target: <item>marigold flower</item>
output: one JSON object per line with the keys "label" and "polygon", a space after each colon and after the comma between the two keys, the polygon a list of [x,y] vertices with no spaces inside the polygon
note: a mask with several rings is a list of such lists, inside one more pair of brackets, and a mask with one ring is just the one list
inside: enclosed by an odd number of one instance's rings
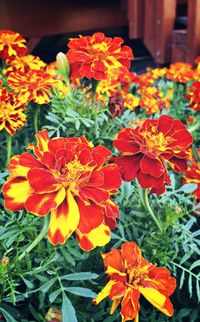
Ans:
{"label": "marigold flower", "polygon": [[11,136],[15,134],[17,130],[20,130],[22,126],[26,125],[26,115],[23,113],[25,109],[25,104],[18,98],[10,92],[8,92],[6,88],[2,88],[0,91],[0,130],[1,130],[5,129]]}
{"label": "marigold flower", "polygon": [[183,179],[183,182],[186,183],[192,183],[197,184],[197,187],[193,193],[195,195],[196,199],[200,200],[200,163],[197,163],[193,161],[193,162],[188,168]]}
{"label": "marigold flower", "polygon": [[120,313],[122,318],[122,322],[132,320],[139,321],[138,317],[140,308],[139,300],[141,294],[154,306],[163,313],[169,316],[173,316],[173,306],[169,298],[169,297],[174,291],[176,287],[176,280],[171,275],[169,270],[163,267],[156,267],[156,265],[149,262],[142,257],[141,252],[136,243],[132,242],[126,242],[121,245],[121,250],[115,249],[114,248],[106,254],[102,254],[107,275],[109,276],[109,282],[93,301],[96,305],[108,296],[113,302],[110,313],[111,315],[120,303],[121,301],[121,309]]}
{"label": "marigold flower", "polygon": [[157,68],[151,69],[153,68],[147,68],[147,73],[155,80],[156,80],[165,76],[167,69],[168,68]]}
{"label": "marigold flower", "polygon": [[10,72],[19,70],[25,73],[29,71],[29,69],[34,70],[39,70],[44,69],[46,65],[39,57],[32,55],[25,55],[27,56],[19,57],[15,57],[14,59],[10,59],[6,60],[6,63],[8,67],[6,70],[7,75]]}
{"label": "marigold flower", "polygon": [[106,79],[108,72],[113,69],[121,69],[126,72],[130,67],[130,61],[133,57],[132,51],[130,47],[126,46],[121,46],[124,42],[122,38],[118,37],[114,37],[114,39],[107,37],[101,32],[97,32],[90,36],[79,36],[80,38],[69,39],[68,47],[70,48],[67,54],[70,64],[71,78],[74,79],[85,77],[89,79],[93,78],[97,80]]}
{"label": "marigold flower", "polygon": [[41,70],[35,71],[37,70],[29,70],[27,73],[19,71],[13,72],[8,75],[8,79],[7,79],[10,87],[17,93],[27,101],[33,101],[38,104],[48,104],[50,101],[50,97],[51,91],[55,89],[57,87],[59,87],[59,81],[55,80],[48,74],[45,71]]}
{"label": "marigold flower", "polygon": [[188,99],[192,109],[195,111],[200,111],[200,81],[196,82],[193,82],[193,83],[189,89],[188,90],[188,94],[186,95],[186,99]]}
{"label": "marigold flower", "polygon": [[9,30],[0,30],[0,58],[7,59],[12,58],[16,56],[24,56],[27,50],[26,44],[25,46],[26,41],[20,34]]}
{"label": "marigold flower", "polygon": [[186,83],[189,81],[194,79],[194,72],[192,68],[191,64],[187,63],[177,62],[173,64],[171,64],[169,69],[167,69],[166,76],[167,79],[170,80],[181,83]]}
{"label": "marigold flower", "polygon": [[80,247],[85,250],[90,250],[97,246],[102,246],[109,242],[110,238],[110,230],[115,227],[118,214],[118,208],[111,198],[110,194],[116,193],[121,184],[121,178],[117,165],[111,164],[103,166],[107,159],[111,156],[111,152],[103,146],[91,147],[91,143],[88,142],[84,136],[77,138],[61,138],[49,139],[46,129],[38,133],[36,136],[38,142],[37,146],[30,145],[29,148],[33,150],[35,157],[27,152],[12,158],[8,169],[11,173],[3,187],[3,191],[5,198],[5,207],[12,211],[17,211],[25,208],[29,212],[39,216],[44,216],[51,212],[48,235],[50,242],[54,245],[63,244],[71,235],[75,230]]}
{"label": "marigold flower", "polygon": [[47,313],[45,317],[45,321],[50,322],[62,322],[62,315],[60,311],[54,308],[50,308]]}
{"label": "marigold flower", "polygon": [[161,111],[164,109],[168,109],[170,106],[170,101],[168,98],[164,97],[162,93],[155,87],[151,86],[153,87],[142,87],[142,88],[138,90],[138,94],[142,95],[141,96],[140,101],[140,106],[145,109],[146,113],[150,115]]}
{"label": "marigold flower", "polygon": [[130,128],[126,128],[119,132],[116,139],[113,143],[116,148],[123,154],[115,158],[115,161],[119,167],[122,177],[126,181],[130,181],[137,178],[142,188],[145,189],[150,188],[152,193],[162,194],[165,190],[165,184],[170,183],[170,179],[167,173],[166,162],[170,165],[173,170],[177,172],[185,172],[187,169],[187,152],[194,139],[180,120],[176,120],[166,115],[162,115],[157,119],[148,119],[143,122],[143,124],[135,129]]}
{"label": "marigold flower", "polygon": [[124,102],[122,97],[120,93],[118,91],[116,94],[111,97],[110,97],[108,105],[109,106],[109,110],[113,117],[118,117],[123,113],[124,107]]}

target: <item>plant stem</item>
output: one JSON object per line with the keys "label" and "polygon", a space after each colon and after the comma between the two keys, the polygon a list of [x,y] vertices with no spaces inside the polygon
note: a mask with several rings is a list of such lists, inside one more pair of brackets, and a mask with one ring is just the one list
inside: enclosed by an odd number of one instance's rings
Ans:
{"label": "plant stem", "polygon": [[8,166],[11,155],[12,149],[12,137],[7,131],[5,132],[7,144],[7,154],[6,163],[6,167]]}
{"label": "plant stem", "polygon": [[33,117],[34,127],[35,133],[38,133],[38,116],[40,107],[41,106],[38,105],[34,106],[34,112]]}
{"label": "plant stem", "polygon": [[163,231],[162,225],[160,223],[156,217],[149,203],[148,194],[148,189],[143,189],[143,199],[146,210],[148,210],[149,213],[154,221],[161,232]]}
{"label": "plant stem", "polygon": [[49,217],[45,218],[45,223],[40,233],[36,238],[26,249],[18,258],[19,262],[20,261],[24,258],[27,253],[31,253],[30,252],[44,237],[47,233],[48,228],[49,224],[48,218]]}

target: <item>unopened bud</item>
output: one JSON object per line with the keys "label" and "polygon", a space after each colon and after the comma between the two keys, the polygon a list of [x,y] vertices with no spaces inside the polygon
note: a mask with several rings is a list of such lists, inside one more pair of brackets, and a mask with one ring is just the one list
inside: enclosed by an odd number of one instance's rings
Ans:
{"label": "unopened bud", "polygon": [[69,81],[70,66],[69,63],[68,59],[66,55],[67,54],[65,54],[61,52],[59,52],[56,57],[57,64],[59,73],[63,75],[65,80],[68,81]]}
{"label": "unopened bud", "polygon": [[50,322],[62,322],[62,315],[60,311],[54,308],[50,308],[47,313],[45,317],[45,321]]}
{"label": "unopened bud", "polygon": [[108,105],[109,105],[109,109],[113,117],[119,117],[123,112],[124,108],[124,104],[123,104],[124,102],[122,97],[120,93],[118,91],[116,94],[111,97],[110,98]]}
{"label": "unopened bud", "polygon": [[2,266],[6,267],[7,266],[9,262],[9,258],[5,256],[1,259],[1,262]]}

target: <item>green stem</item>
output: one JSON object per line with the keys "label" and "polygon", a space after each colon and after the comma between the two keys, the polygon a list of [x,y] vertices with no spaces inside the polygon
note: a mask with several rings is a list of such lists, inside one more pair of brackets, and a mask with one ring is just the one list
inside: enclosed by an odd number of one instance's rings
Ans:
{"label": "green stem", "polygon": [[8,166],[12,151],[12,137],[7,131],[5,132],[7,144],[7,154],[6,163],[6,167]]}
{"label": "green stem", "polygon": [[36,238],[25,250],[18,258],[19,262],[20,261],[24,258],[27,253],[30,253],[33,248],[35,248],[36,245],[44,238],[47,233],[48,228],[49,224],[48,218],[47,220],[45,217],[45,223],[40,233]]}
{"label": "green stem", "polygon": [[200,128],[199,122],[198,122],[192,126],[188,128],[188,131],[191,133],[195,132],[196,130]]}
{"label": "green stem", "polygon": [[154,221],[161,232],[163,231],[162,225],[160,223],[156,217],[149,203],[148,194],[148,189],[144,189],[143,192],[143,200],[146,210],[148,210],[149,213]]}
{"label": "green stem", "polygon": [[34,106],[34,112],[33,117],[34,127],[35,133],[38,133],[38,116],[40,107],[41,106],[38,105]]}

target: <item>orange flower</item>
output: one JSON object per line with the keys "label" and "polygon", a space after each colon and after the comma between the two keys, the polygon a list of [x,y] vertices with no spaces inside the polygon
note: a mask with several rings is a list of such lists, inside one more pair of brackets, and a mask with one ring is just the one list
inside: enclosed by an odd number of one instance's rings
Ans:
{"label": "orange flower", "polygon": [[62,313],[58,310],[54,308],[50,308],[47,313],[45,317],[45,321],[48,322],[62,322]]}
{"label": "orange flower", "polygon": [[147,72],[154,80],[164,77],[166,74],[167,68],[157,68],[153,69],[151,68],[147,68]]}
{"label": "orange flower", "polygon": [[142,95],[141,96],[140,101],[140,106],[145,109],[146,113],[150,115],[161,111],[164,109],[168,109],[170,105],[170,100],[167,98],[162,96],[164,95],[161,92],[156,89],[158,88],[151,86],[153,87],[142,87],[142,88],[138,90],[138,94]]}
{"label": "orange flower", "polygon": [[6,88],[2,88],[0,92],[0,130],[6,129],[5,130],[11,135],[15,135],[16,131],[22,129],[20,128],[26,124],[26,115],[23,113],[25,109],[25,104],[22,103],[18,98],[13,95],[13,93],[7,91]]}
{"label": "orange flower", "polygon": [[200,81],[198,82],[193,82],[193,83],[190,88],[189,87],[188,94],[186,96],[187,100],[188,99],[192,109],[195,111],[200,111]]}
{"label": "orange flower", "polygon": [[173,316],[173,306],[169,298],[169,297],[174,291],[176,287],[176,282],[175,278],[171,277],[169,270],[163,267],[159,268],[154,264],[150,263],[142,257],[141,252],[136,243],[132,242],[126,242],[121,245],[121,250],[115,249],[114,248],[106,254],[102,254],[107,275],[109,276],[109,282],[93,301],[96,305],[108,296],[113,302],[110,313],[111,315],[120,303],[121,301],[121,309],[120,313],[122,318],[122,322],[132,320],[139,321],[139,314],[140,306],[139,301],[141,293],[153,306],[168,316]]}
{"label": "orange flower", "polygon": [[14,59],[10,59],[6,60],[6,63],[8,67],[6,70],[7,73],[10,72],[19,70],[26,73],[27,71],[28,73],[29,69],[34,70],[39,70],[44,69],[44,68],[46,65],[39,57],[31,55],[25,55],[27,56],[19,57],[15,57]]}
{"label": "orange flower", "polygon": [[123,91],[119,91],[120,95],[121,94],[124,101],[124,108],[128,108],[130,110],[134,110],[135,108],[139,106],[140,102],[140,98],[132,94],[122,90]]}
{"label": "orange flower", "polygon": [[40,104],[46,104],[50,102],[50,95],[52,90],[56,88],[56,86],[59,87],[59,84],[57,80],[55,80],[48,74],[45,71],[41,70],[35,71],[37,70],[28,70],[25,74],[25,72],[18,71],[10,73],[7,80],[10,87],[23,98],[26,102],[33,100],[35,103]]}
{"label": "orange flower", "polygon": [[[193,193],[198,200],[200,200],[200,163],[196,163],[194,160],[193,162],[188,168],[186,173],[185,174],[183,181],[185,183],[192,183],[197,184],[197,187]],[[200,157],[200,154],[199,155]]]}
{"label": "orange flower", "polygon": [[114,39],[107,37],[102,33],[98,32],[93,34],[92,36],[81,36],[78,38],[70,39],[68,45],[70,49],[67,54],[69,60],[71,72],[71,78],[74,79],[86,77],[86,78],[91,79],[92,78],[98,80],[106,79],[108,72],[113,69],[121,69],[126,72],[130,67],[130,61],[133,57],[132,51],[130,47],[126,46],[121,46],[124,42],[122,38],[114,37]]}
{"label": "orange flower", "polygon": [[12,57],[19,56],[24,56],[27,50],[26,44],[25,46],[26,41],[20,34],[9,30],[0,30],[0,58],[7,59],[14,58]]}
{"label": "orange flower", "polygon": [[44,216],[51,212],[48,235],[50,242],[54,245],[63,244],[71,235],[75,230],[80,247],[85,250],[90,250],[98,246],[102,246],[109,242],[110,238],[110,230],[115,227],[118,214],[118,208],[111,198],[110,194],[116,193],[121,184],[121,179],[117,165],[111,164],[103,166],[107,159],[111,156],[111,152],[103,146],[91,147],[92,144],[88,142],[84,136],[77,138],[58,138],[50,140],[46,130],[37,133],[36,137],[38,142],[37,146],[28,146],[34,151],[35,158],[29,153],[25,153],[13,157],[10,161],[10,165],[8,169],[11,173],[3,187],[3,191],[5,198],[5,207],[10,210],[17,211],[25,208],[29,212],[39,216]]}
{"label": "orange flower", "polygon": [[166,76],[167,79],[170,80],[181,83],[186,83],[189,81],[194,79],[194,72],[192,68],[191,64],[187,63],[177,62],[178,63],[171,64],[169,69],[167,69]]}
{"label": "orange flower", "polygon": [[126,181],[130,181],[137,178],[142,188],[145,189],[150,188],[152,193],[162,194],[165,190],[165,184],[171,182],[167,172],[166,161],[176,172],[186,172],[187,168],[187,160],[188,156],[187,152],[193,141],[192,137],[180,120],[175,120],[171,117],[164,115],[156,119],[148,119],[143,122],[142,125],[134,129],[130,128],[126,128],[119,132],[116,139],[113,143],[116,148],[123,154],[115,158],[115,161],[119,167],[122,177]]}

